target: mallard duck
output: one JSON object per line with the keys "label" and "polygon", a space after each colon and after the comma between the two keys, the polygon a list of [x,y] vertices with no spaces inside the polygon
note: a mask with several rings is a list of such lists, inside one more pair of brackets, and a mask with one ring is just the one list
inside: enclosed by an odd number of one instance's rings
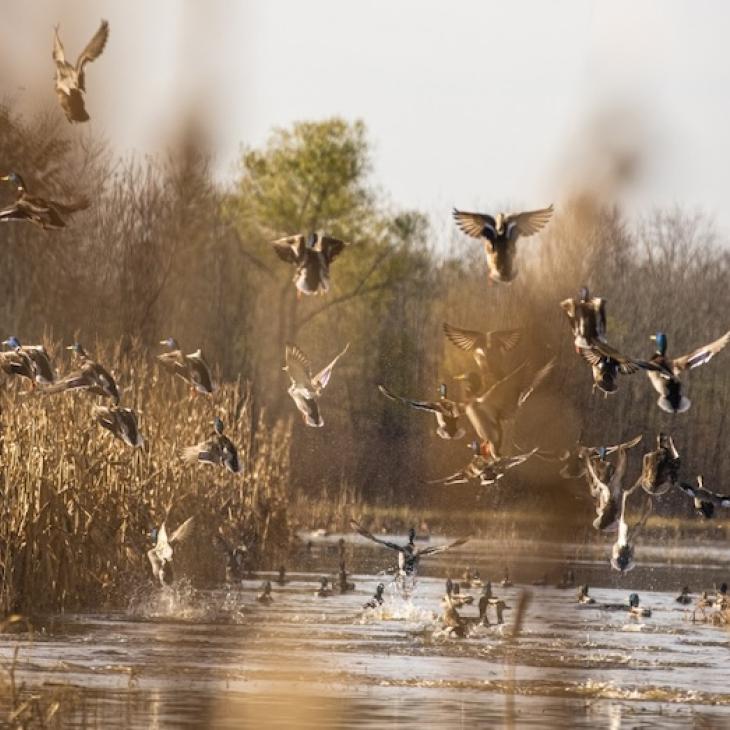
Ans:
{"label": "mallard duck", "polygon": [[[639,435],[628,441],[610,446],[584,446],[579,442],[575,448],[566,451],[556,459],[565,463],[560,470],[561,477],[568,479],[575,479],[587,476],[586,459],[605,461],[606,457],[621,449],[631,449],[641,442],[643,436]],[[546,457],[537,452],[536,457],[545,459]],[[602,478],[607,478],[604,474]]]}
{"label": "mallard duck", "polygon": [[680,487],[679,478],[679,472],[681,465],[681,459],[671,436],[659,432],[657,438],[657,450],[644,454],[642,472],[640,479],[640,484],[647,493],[654,496],[660,496],[666,493],[672,487]]}
{"label": "mallard duck", "polygon": [[585,348],[581,349],[580,354],[591,366],[594,384],[592,388],[601,390],[607,396],[615,392],[618,388],[617,381],[619,374],[629,375],[637,372],[641,369],[647,371],[657,370],[658,366],[653,363],[624,356],[614,348],[604,342],[596,342]]}
{"label": "mallard duck", "polygon": [[489,443],[492,455],[496,458],[501,457],[504,423],[514,418],[518,410],[550,373],[556,362],[554,358],[525,381],[527,373],[527,362],[523,363],[508,375],[484,391],[482,377],[473,371],[463,375],[459,375],[455,378],[466,382],[466,401],[461,405],[480,441]]}
{"label": "mallard duck", "polygon": [[43,393],[51,393],[75,390],[83,390],[99,396],[112,398],[114,405],[119,405],[119,395],[117,386],[113,377],[104,367],[90,358],[81,344],[77,342],[65,349],[72,350],[79,365],[79,369],[62,378],[51,385],[43,388]]}
{"label": "mallard duck", "polygon": [[77,59],[75,66],[66,61],[63,47],[59,35],[59,25],[55,27],[53,58],[56,65],[56,74],[55,85],[57,96],[69,122],[84,122],[89,120],[89,116],[85,108],[84,99],[85,89],[85,67],[88,62],[92,62],[102,54],[109,36],[109,25],[107,21],[102,20],[99,28]]}
{"label": "mallard duck", "polygon": [[[589,477],[589,487],[594,500],[597,517],[593,522],[594,528],[600,531],[613,531],[618,529],[619,516],[621,511],[621,503],[623,495],[623,482],[626,472],[628,459],[626,449],[622,447],[618,450],[617,464],[615,468],[603,470],[603,475],[598,472],[593,460],[586,456],[585,461]],[[599,459],[605,464],[605,451],[599,450]]]}
{"label": "mallard duck", "polygon": [[382,605],[384,601],[383,595],[384,589],[384,583],[379,583],[376,588],[374,595],[363,605],[363,609],[374,609]]}
{"label": "mallard duck", "polygon": [[391,400],[400,402],[414,409],[434,413],[437,423],[436,433],[443,439],[461,439],[466,431],[460,426],[460,418],[463,414],[459,404],[447,398],[447,386],[443,382],[439,388],[439,400],[429,402],[412,400],[396,395],[382,384],[377,387],[383,395]]}
{"label": "mallard duck", "polygon": [[242,579],[246,573],[245,565],[248,554],[248,549],[245,544],[240,544],[235,547],[225,539],[221,533],[219,527],[219,531],[215,536],[217,543],[224,553],[226,558],[225,573],[225,579],[227,583],[233,583]]}
{"label": "mallard duck", "polygon": [[636,490],[637,484],[630,489],[625,491],[622,496],[621,510],[619,518],[618,537],[612,548],[612,554],[610,562],[612,568],[622,573],[628,572],[635,567],[634,552],[634,543],[645,524],[652,510],[653,504],[651,496],[647,496],[642,513],[636,524],[632,527],[628,526],[626,509],[629,496]]}
{"label": "mallard duck", "polygon": [[415,537],[415,529],[410,527],[408,544],[401,545],[376,537],[353,519],[350,523],[354,530],[365,538],[398,552],[398,571],[401,576],[411,576],[416,574],[420,560],[425,557],[441,553],[466,543],[469,538],[462,538],[446,545],[417,548],[414,543]]}
{"label": "mallard duck", "polygon": [[657,403],[662,410],[669,413],[675,414],[684,412],[690,408],[692,402],[683,394],[682,382],[680,378],[683,371],[695,368],[708,362],[730,342],[730,330],[718,339],[683,356],[672,359],[667,356],[667,335],[662,332],[658,332],[650,338],[656,342],[656,350],[650,361],[657,367],[651,370],[647,370],[647,374],[654,388],[660,396]]}
{"label": "mallard duck", "polygon": [[483,588],[478,602],[479,612],[479,622],[484,626],[490,625],[488,614],[489,607],[494,607],[496,615],[496,623],[500,624],[504,623],[503,618],[503,612],[506,607],[505,602],[493,594],[492,589],[491,582],[487,581]]}
{"label": "mallard duck", "polygon": [[344,249],[346,244],[338,239],[314,232],[306,236],[300,234],[282,238],[271,242],[277,255],[285,262],[292,264],[297,268],[293,280],[299,296],[302,294],[309,295],[320,293],[324,294],[328,292],[330,285],[330,266],[335,259]]}
{"label": "mallard duck", "polygon": [[11,349],[13,350],[0,352],[0,370],[8,376],[25,378],[30,381],[31,389],[35,383],[35,372],[32,362],[28,356],[19,349]]}
{"label": "mallard duck", "polygon": [[686,494],[693,499],[694,507],[697,513],[708,519],[714,516],[716,507],[725,508],[730,508],[730,495],[721,495],[705,489],[702,475],[697,475],[697,487],[684,482],[676,482],[675,484]]}
{"label": "mallard duck", "polygon": [[173,558],[173,547],[189,537],[192,531],[194,517],[190,517],[177,528],[170,538],[168,539],[165,521],[156,533],[156,541],[154,547],[147,552],[154,576],[163,586],[171,584],[173,580],[172,562]]}
{"label": "mallard duck", "polygon": [[632,593],[629,597],[629,613],[634,616],[639,617],[650,617],[652,612],[649,608],[640,607],[640,601],[638,593]]}
{"label": "mallard duck", "polygon": [[16,199],[12,205],[0,211],[0,221],[27,221],[47,230],[64,228],[66,224],[64,218],[78,211],[88,208],[90,202],[84,197],[73,203],[65,204],[35,196],[29,194],[23,178],[16,172],[12,172],[0,179],[0,181],[9,181],[16,185],[17,193]]}
{"label": "mallard duck", "polygon": [[144,440],[138,429],[137,415],[132,409],[119,407],[115,405],[109,407],[96,405],[93,410],[93,415],[98,424],[112,433],[114,437],[122,441],[133,448],[143,446]]}
{"label": "mallard duck", "polygon": [[681,591],[681,592],[674,601],[683,605],[687,605],[692,602],[692,598],[690,594],[689,588],[688,586],[684,586]]}
{"label": "mallard duck", "polygon": [[577,598],[577,602],[585,605],[594,604],[595,600],[589,595],[589,585],[585,584],[579,587]]}
{"label": "mallard duck", "polygon": [[462,638],[466,635],[467,623],[458,612],[456,603],[451,594],[447,594],[443,597],[444,610],[441,618],[442,628],[452,635]]}
{"label": "mallard duck", "polygon": [[487,257],[490,280],[500,282],[512,282],[517,273],[514,267],[517,240],[521,237],[529,237],[540,231],[550,221],[553,211],[552,204],[549,208],[514,214],[499,213],[495,216],[487,214],[465,212],[454,209],[453,216],[459,228],[467,235],[482,240]]}
{"label": "mallard duck", "polygon": [[453,485],[467,483],[472,480],[478,479],[481,486],[491,486],[501,479],[508,470],[523,463],[535,453],[536,449],[526,453],[509,457],[495,458],[491,455],[489,443],[474,441],[469,445],[474,454],[470,462],[465,467],[454,474],[444,478],[427,482],[433,484]]}
{"label": "mallard duck", "polygon": [[289,376],[291,383],[288,392],[301,414],[306,425],[312,427],[324,427],[324,421],[319,410],[318,400],[330,379],[335,365],[338,361],[349,349],[349,342],[342,351],[323,369],[313,377],[310,360],[296,345],[287,344],[285,354],[286,364],[284,369]]}
{"label": "mallard duck", "polygon": [[256,601],[263,604],[269,604],[273,602],[272,590],[272,586],[271,581],[267,580],[262,583],[261,590],[256,597]]}
{"label": "mallard duck", "polygon": [[570,298],[564,300],[559,304],[569,319],[574,338],[574,345],[578,353],[583,348],[588,348],[597,343],[606,343],[606,320],[605,299],[598,297],[590,297],[588,287],[581,287],[578,299]]}
{"label": "mallard duck", "polygon": [[346,568],[345,562],[341,560],[340,564],[338,578],[338,589],[341,594],[354,591],[356,587],[354,583],[348,580],[348,574]]}
{"label": "mallard duck", "polygon": [[323,576],[320,580],[320,587],[316,590],[314,596],[322,598],[326,597],[330,597],[334,594],[330,586],[328,578]]}
{"label": "mallard duck", "polygon": [[216,417],[213,422],[214,429],[207,440],[183,449],[183,459],[188,463],[199,462],[212,465],[223,466],[229,471],[235,474],[240,473],[240,465],[236,447],[224,434],[224,423],[220,417]]}
{"label": "mallard duck", "polygon": [[499,330],[483,332],[459,328],[443,322],[443,330],[446,337],[453,345],[464,351],[471,353],[481,372],[495,382],[508,374],[510,365],[508,355],[520,341],[522,336],[522,329]]}
{"label": "mallard duck", "polygon": [[16,337],[12,336],[6,340],[2,344],[17,352],[24,354],[31,361],[34,382],[40,385],[51,385],[55,380],[55,375],[48,352],[43,345],[22,345]]}
{"label": "mallard duck", "polygon": [[509,572],[508,567],[505,566],[504,570],[503,579],[501,582],[501,587],[512,587],[513,585],[510,576]]}
{"label": "mallard duck", "polygon": [[159,354],[157,358],[161,365],[178,377],[185,381],[195,392],[207,395],[212,394],[216,388],[214,384],[210,367],[206,361],[200,348],[185,356],[174,338],[168,338],[159,342],[168,347],[170,352]]}

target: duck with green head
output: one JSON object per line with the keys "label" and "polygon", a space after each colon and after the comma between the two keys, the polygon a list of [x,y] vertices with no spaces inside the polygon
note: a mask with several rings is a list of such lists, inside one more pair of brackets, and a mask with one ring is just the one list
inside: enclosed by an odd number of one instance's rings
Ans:
{"label": "duck with green head", "polygon": [[666,333],[660,331],[650,337],[656,344],[655,352],[649,362],[657,367],[646,371],[650,382],[659,395],[658,404],[663,411],[674,414],[685,412],[690,408],[691,402],[683,393],[683,388],[680,376],[684,371],[695,368],[708,362],[730,342],[730,330],[716,340],[681,357],[671,358],[667,355],[668,341]]}
{"label": "duck with green head", "polygon": [[0,179],[16,185],[16,198],[13,204],[0,211],[0,221],[24,221],[29,222],[45,230],[61,229],[66,226],[65,218],[73,213],[88,208],[90,202],[84,197],[73,203],[64,204],[51,200],[29,194],[25,181],[18,172],[11,172]]}
{"label": "duck with green head", "polygon": [[50,357],[46,349],[43,345],[22,345],[16,336],[12,336],[6,340],[2,344],[27,357],[31,362],[34,383],[43,386],[53,384],[56,376],[52,366]]}

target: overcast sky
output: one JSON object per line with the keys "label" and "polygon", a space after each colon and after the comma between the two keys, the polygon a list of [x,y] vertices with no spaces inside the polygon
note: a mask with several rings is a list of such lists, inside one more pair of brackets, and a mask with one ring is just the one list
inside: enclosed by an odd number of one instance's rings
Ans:
{"label": "overcast sky", "polygon": [[589,185],[605,174],[613,155],[633,154],[639,175],[634,185],[622,194],[634,210],[679,204],[691,210],[702,209],[716,216],[724,233],[730,230],[724,199],[730,184],[730,55],[726,34],[730,25],[730,2],[693,0],[511,0],[507,1],[365,0],[97,0],[1,0],[3,21],[0,37],[0,88],[29,107],[42,101],[53,105],[52,25],[59,21],[67,54],[75,56],[105,17],[112,27],[107,50],[87,71],[88,106],[93,131],[104,135],[121,151],[153,152],[169,140],[186,108],[202,110],[215,146],[220,176],[230,176],[241,145],[261,145],[272,127],[335,115],[366,121],[374,151],[374,182],[398,204],[448,216],[450,207],[541,206],[560,199],[572,185]]}

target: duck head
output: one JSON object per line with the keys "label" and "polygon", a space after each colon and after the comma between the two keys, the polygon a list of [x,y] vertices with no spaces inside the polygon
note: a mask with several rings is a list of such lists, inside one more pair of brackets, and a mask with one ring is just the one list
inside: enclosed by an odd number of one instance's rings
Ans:
{"label": "duck head", "polygon": [[382,598],[382,597],[384,590],[384,585],[383,583],[379,583],[376,588],[375,596],[378,598]]}
{"label": "duck head", "polygon": [[495,216],[495,230],[498,235],[503,235],[505,231],[505,215],[502,213],[497,213]]}
{"label": "duck head", "polygon": [[634,608],[638,607],[640,602],[639,595],[636,593],[631,593],[629,597],[629,606],[633,608]]}
{"label": "duck head", "polygon": [[222,420],[219,416],[216,416],[213,423],[215,434],[222,435],[224,431],[224,424]]}
{"label": "duck head", "polygon": [[19,191],[23,191],[27,190],[26,186],[22,177],[18,173],[13,171],[9,173],[5,176],[0,179],[2,181],[7,181],[13,183]]}
{"label": "duck head", "polygon": [[20,349],[21,345],[20,341],[14,336],[12,336],[2,342],[2,344],[11,349],[16,350]]}
{"label": "duck head", "polygon": [[585,286],[580,288],[579,293],[579,301],[583,303],[584,303],[588,302],[589,298],[589,289]]}
{"label": "duck head", "polygon": [[318,236],[316,232],[310,232],[307,237],[305,242],[306,248],[312,250],[315,246],[318,240]]}
{"label": "duck head", "polygon": [[77,357],[84,358],[88,357],[87,353],[83,347],[80,342],[75,342],[71,345],[66,347],[66,349],[73,352]]}
{"label": "duck head", "polygon": [[662,356],[666,354],[667,346],[667,337],[665,333],[661,332],[658,332],[650,337],[651,340],[655,341],[656,345],[656,352]]}
{"label": "duck head", "polygon": [[171,351],[180,349],[178,344],[176,340],[171,337],[166,338],[168,339],[161,340],[159,344],[167,346]]}

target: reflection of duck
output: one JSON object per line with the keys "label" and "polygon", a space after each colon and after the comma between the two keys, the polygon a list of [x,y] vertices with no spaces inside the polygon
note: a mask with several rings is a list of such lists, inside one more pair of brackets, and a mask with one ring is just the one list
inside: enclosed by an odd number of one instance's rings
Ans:
{"label": "reflection of duck", "polygon": [[338,584],[339,592],[342,594],[356,590],[355,589],[355,583],[348,581],[348,575],[344,561],[340,561],[340,566],[338,578]]}
{"label": "reflection of duck", "polygon": [[283,586],[288,582],[286,576],[286,570],[285,566],[280,566],[278,572],[277,584]]}
{"label": "reflection of duck", "polygon": [[479,620],[482,625],[489,626],[488,609],[490,606],[494,607],[498,624],[503,624],[503,612],[506,607],[505,603],[492,593],[491,581],[487,581],[484,586],[478,602],[479,610]]}

